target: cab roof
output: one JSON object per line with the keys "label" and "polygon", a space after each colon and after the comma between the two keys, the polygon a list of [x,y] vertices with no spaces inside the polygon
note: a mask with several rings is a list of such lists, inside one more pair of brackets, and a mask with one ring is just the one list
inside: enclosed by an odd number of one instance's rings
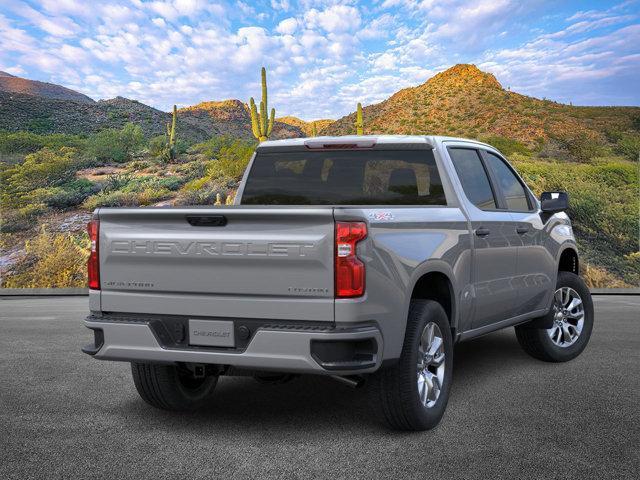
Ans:
{"label": "cab roof", "polygon": [[462,138],[443,136],[399,135],[347,135],[345,136],[324,136],[300,138],[293,138],[277,140],[264,141],[258,145],[258,149],[276,149],[307,148],[312,149],[335,148],[369,148],[390,146],[393,145],[406,145],[415,148],[433,148],[438,143],[445,141],[454,141],[465,142],[483,145],[490,147],[491,146],[476,140]]}

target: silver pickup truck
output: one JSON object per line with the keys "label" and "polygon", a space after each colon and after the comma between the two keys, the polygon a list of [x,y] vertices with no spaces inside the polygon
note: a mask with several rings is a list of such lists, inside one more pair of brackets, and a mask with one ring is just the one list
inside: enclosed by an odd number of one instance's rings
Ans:
{"label": "silver pickup truck", "polygon": [[519,342],[527,353],[543,361],[562,362],[578,356],[589,341],[594,319],[590,293],[578,274],[579,261],[564,192],[545,192],[538,201],[498,150],[478,141],[432,136],[347,136],[261,142],[245,174],[233,206],[176,208],[100,208],[88,226],[92,247],[89,262],[90,314],[84,323],[94,333],[94,342],[82,350],[97,359],[131,362],[133,379],[141,398],[157,408],[187,411],[207,404],[221,375],[254,375],[262,381],[283,381],[299,373],[328,375],[354,386],[367,380],[373,405],[393,429],[422,430],[436,426],[444,412],[452,385],[453,344],[513,325]]}

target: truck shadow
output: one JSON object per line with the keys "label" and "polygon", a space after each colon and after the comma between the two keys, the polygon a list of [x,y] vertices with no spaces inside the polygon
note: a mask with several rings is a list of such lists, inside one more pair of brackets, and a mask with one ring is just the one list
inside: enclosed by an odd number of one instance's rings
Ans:
{"label": "truck shadow", "polygon": [[[353,389],[329,378],[308,375],[299,377],[288,383],[279,385],[262,385],[250,377],[235,377],[221,378],[214,400],[209,408],[195,413],[185,414],[158,411],[147,406],[138,399],[131,401],[130,412],[137,417],[139,413],[141,422],[149,422],[152,411],[155,420],[166,426],[168,420],[172,428],[183,428],[193,433],[199,432],[209,434],[218,430],[231,429],[237,431],[258,429],[273,432],[311,427],[316,431],[352,430],[357,431],[366,428],[383,429],[370,407],[367,387],[359,389]],[[490,377],[495,380],[502,376],[509,377],[515,370],[530,367],[537,362],[522,352],[512,331],[495,333],[470,342],[459,344],[455,348],[454,382],[449,407],[455,406],[456,401],[471,398],[481,398],[484,381]]]}

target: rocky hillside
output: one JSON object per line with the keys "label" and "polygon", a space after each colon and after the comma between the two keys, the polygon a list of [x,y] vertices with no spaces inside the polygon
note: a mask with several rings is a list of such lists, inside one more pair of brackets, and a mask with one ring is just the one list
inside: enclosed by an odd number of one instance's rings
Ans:
{"label": "rocky hillside", "polygon": [[305,136],[310,136],[312,133],[312,125],[315,124],[316,130],[319,135],[323,134],[323,129],[334,122],[334,120],[328,119],[322,119],[316,120],[309,122],[305,121],[294,116],[283,116],[285,117],[276,118],[276,122],[277,121],[299,128],[303,132]]}
{"label": "rocky hillside", "polygon": [[4,92],[10,94],[27,94],[50,99],[72,101],[82,103],[94,103],[94,100],[83,94],[59,85],[22,78],[11,75],[5,72],[0,71],[0,92]]}
{"label": "rocky hillside", "polygon": [[[221,135],[228,135],[240,138],[253,139],[250,114],[247,105],[239,100],[231,100],[203,102],[193,106],[183,108],[178,110],[179,119],[185,119],[200,129],[207,131],[209,137],[214,134]],[[303,130],[298,126],[276,120],[273,129],[272,138],[277,139],[305,136]]]}
{"label": "rocky hillside", "polygon": [[[640,107],[576,107],[530,97],[504,89],[492,74],[483,72],[473,65],[458,64],[436,75],[421,85],[401,90],[383,102],[365,107],[363,113],[366,134],[386,133],[393,134],[441,134],[476,138],[494,135],[512,138],[530,146],[541,143],[551,138],[561,138],[578,134],[603,141],[606,129],[625,131],[640,125]],[[324,129],[323,134],[333,135],[354,133],[355,112],[338,120]]]}
{"label": "rocky hillside", "polygon": [[[16,131],[25,130],[40,133],[90,134],[108,128],[121,128],[127,121],[139,124],[147,137],[164,134],[166,122],[170,121],[170,114],[153,108],[136,101],[121,97],[89,103],[55,99],[26,94],[0,92],[0,130]],[[185,121],[179,124],[179,132],[183,138],[198,141],[208,138],[206,131]]]}
{"label": "rocky hillside", "polygon": [[[140,125],[145,135],[149,137],[164,134],[166,123],[170,121],[170,114],[136,101],[121,97],[105,100],[95,101],[80,93],[61,86],[15,77],[5,72],[0,72],[0,130],[17,131],[23,130],[40,133],[90,134],[108,128],[121,128],[125,123],[130,122]],[[179,110],[179,118],[177,126],[179,137],[191,143],[203,141],[214,135],[224,135],[253,140],[248,106],[239,100],[205,102]],[[273,133],[273,138],[299,137],[305,135],[299,126],[277,121]]]}

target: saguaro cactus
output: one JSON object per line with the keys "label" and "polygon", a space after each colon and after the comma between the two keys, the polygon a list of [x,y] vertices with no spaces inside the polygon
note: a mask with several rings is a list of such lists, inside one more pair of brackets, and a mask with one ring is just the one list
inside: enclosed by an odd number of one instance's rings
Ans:
{"label": "saguaro cactus", "polygon": [[166,124],[166,146],[167,156],[169,160],[175,160],[177,155],[176,142],[176,133],[175,133],[177,117],[177,108],[175,104],[173,107],[172,120]]}
{"label": "saguaro cactus", "polygon": [[358,102],[357,107],[355,126],[356,128],[356,134],[359,135],[363,135],[363,120],[362,107],[360,102]]}
{"label": "saguaro cactus", "polygon": [[311,127],[311,137],[316,137],[317,135],[317,130],[316,123],[314,122],[312,122]]}
{"label": "saguaro cactus", "polygon": [[262,67],[261,72],[262,94],[262,99],[259,106],[260,110],[258,113],[258,111],[253,97],[250,98],[250,109],[252,129],[253,134],[260,142],[265,141],[268,139],[272,131],[275,115],[275,108],[272,108],[269,117],[267,117],[267,109],[268,111],[267,97],[266,69]]}

